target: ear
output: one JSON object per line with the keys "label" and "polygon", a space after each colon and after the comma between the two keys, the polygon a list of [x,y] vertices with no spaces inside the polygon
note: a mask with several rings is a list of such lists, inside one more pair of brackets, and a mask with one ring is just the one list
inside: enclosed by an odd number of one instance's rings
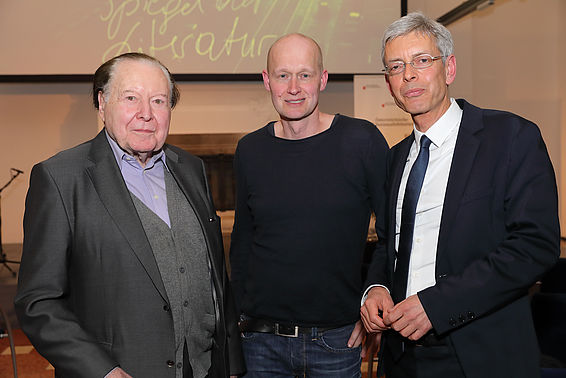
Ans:
{"label": "ear", "polygon": [[99,116],[103,123],[105,122],[105,114],[104,114],[106,102],[105,103],[104,97],[101,90],[98,93],[98,104],[99,104],[98,108],[98,112]]}
{"label": "ear", "polygon": [[264,86],[265,87],[267,91],[271,91],[269,81],[269,76],[267,71],[263,69],[262,74]]}
{"label": "ear", "polygon": [[328,80],[328,73],[326,69],[324,69],[321,76],[320,91],[323,91],[325,88],[327,84]]}
{"label": "ear", "polygon": [[456,72],[456,59],[454,55],[449,55],[446,59],[444,66],[445,66],[445,70],[446,84],[449,85],[455,80]]}

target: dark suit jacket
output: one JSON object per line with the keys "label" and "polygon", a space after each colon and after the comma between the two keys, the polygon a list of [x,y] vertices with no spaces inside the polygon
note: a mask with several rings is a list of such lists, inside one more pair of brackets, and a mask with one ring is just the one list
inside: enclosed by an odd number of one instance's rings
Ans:
{"label": "dark suit jacket", "polygon": [[[16,309],[21,326],[38,351],[54,365],[58,377],[102,377],[118,364],[133,377],[174,377],[176,366],[170,367],[175,358],[173,321],[166,293],[153,253],[103,130],[96,138],[74,148],[62,152],[33,168],[26,202],[23,253],[16,299]],[[211,377],[226,377],[229,365],[233,373],[244,371],[237,321],[226,273],[219,219],[215,213],[201,160],[175,147],[165,145],[164,149],[169,169],[197,215],[206,239],[210,263],[217,320],[213,346]]]}
{"label": "dark suit jacket", "polygon": [[[528,289],[539,277],[555,263],[560,253],[557,193],[554,172],[537,125],[515,115],[504,112],[477,108],[462,100],[457,100],[463,114],[448,181],[441,221],[436,260],[436,284],[417,294],[436,332],[450,337],[466,376],[470,378],[502,377],[527,378],[539,376],[539,354],[529,306]],[[389,155],[387,228],[389,237],[386,249],[377,250],[369,275],[373,283],[389,286],[393,279],[393,269],[395,258],[395,209],[401,177],[414,136],[411,135],[392,148]]]}

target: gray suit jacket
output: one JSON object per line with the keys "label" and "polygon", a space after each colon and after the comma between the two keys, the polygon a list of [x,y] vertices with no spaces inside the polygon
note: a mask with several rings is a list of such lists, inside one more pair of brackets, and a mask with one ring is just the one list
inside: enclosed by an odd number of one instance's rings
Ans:
{"label": "gray suit jacket", "polygon": [[[62,152],[33,168],[26,200],[23,253],[16,299],[16,310],[22,328],[38,351],[55,367],[57,377],[102,377],[118,365],[134,377],[174,377],[176,368],[173,363],[175,359],[173,322],[167,295],[151,248],[105,135],[103,131],[95,138],[74,148]],[[167,165],[197,215],[204,233],[212,269],[213,291],[217,320],[210,377],[226,377],[230,366],[232,374],[244,371],[236,316],[226,273],[219,219],[215,213],[201,160],[175,147],[164,145]]]}

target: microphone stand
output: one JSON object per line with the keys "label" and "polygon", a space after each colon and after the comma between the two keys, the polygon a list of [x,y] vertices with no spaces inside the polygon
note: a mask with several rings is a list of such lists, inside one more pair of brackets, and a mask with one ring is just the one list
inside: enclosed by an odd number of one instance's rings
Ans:
{"label": "microphone stand", "polygon": [[14,264],[18,264],[21,262],[17,261],[7,260],[6,254],[3,251],[2,240],[1,223],[2,225],[1,218],[1,195],[2,191],[8,187],[15,179],[17,177],[23,172],[21,170],[13,169],[12,167],[11,171],[16,173],[12,173],[12,177],[10,179],[5,185],[0,188],[0,264],[4,266],[11,272],[14,277],[16,276],[16,272],[7,264],[10,263]]}

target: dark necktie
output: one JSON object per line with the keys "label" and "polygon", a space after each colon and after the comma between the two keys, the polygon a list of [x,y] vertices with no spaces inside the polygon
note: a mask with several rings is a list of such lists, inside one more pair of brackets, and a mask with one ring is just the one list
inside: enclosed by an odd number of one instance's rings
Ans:
{"label": "dark necktie", "polygon": [[429,138],[423,135],[420,140],[420,150],[417,158],[410,171],[405,191],[402,208],[401,222],[399,243],[392,292],[392,298],[395,303],[402,301],[406,296],[409,265],[414,231],[416,210],[417,204],[424,179],[429,159],[429,147],[431,142]]}
{"label": "dark necktie", "polygon": [[[411,251],[414,231],[416,208],[424,179],[429,159],[429,148],[431,141],[424,134],[420,141],[420,150],[417,158],[410,171],[404,195],[402,210],[399,242],[393,283],[391,295],[394,303],[398,303],[405,299],[406,295],[409,265]],[[405,349],[405,341],[400,334],[391,330],[387,335],[386,342],[389,346],[390,353],[394,361],[398,361],[402,355]]]}

